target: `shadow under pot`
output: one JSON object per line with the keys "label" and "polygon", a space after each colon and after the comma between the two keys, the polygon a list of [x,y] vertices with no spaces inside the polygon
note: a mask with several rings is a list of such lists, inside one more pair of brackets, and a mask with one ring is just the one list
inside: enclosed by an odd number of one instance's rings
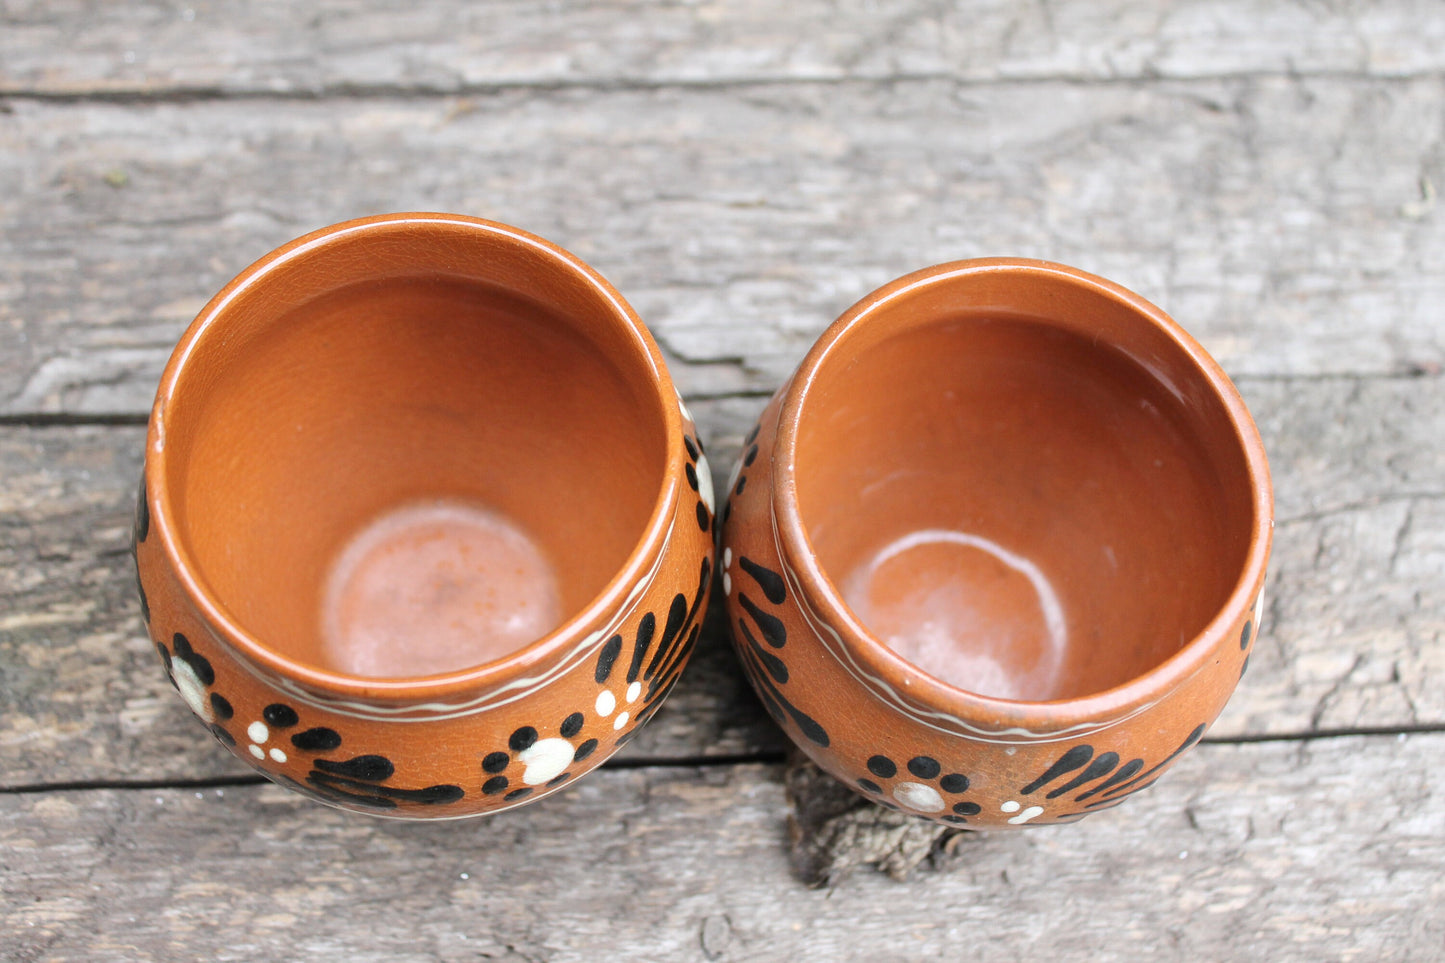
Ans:
{"label": "shadow under pot", "polygon": [[968,828],[1001,828],[1078,820],[1146,788],[1203,735],[1241,678],[1257,628],[1272,526],[1272,498],[1265,456],[1255,425],[1225,374],[1197,343],[1158,308],[1104,279],[1046,261],[993,259],[943,264],[899,279],[861,300],[825,332],[749,434],[727,494],[721,572],[734,642],[749,678],[774,720],[827,772],[882,805]]}
{"label": "shadow under pot", "polygon": [[688,660],[706,604],[713,559],[709,471],[694,427],[642,322],[611,286],[578,259],[550,243],[505,225],[452,215],[398,214],[342,223],[296,240],[251,265],[208,304],[182,338],[163,375],[149,428],[134,538],[143,612],[172,682],[218,740],[275,781],[339,807],[402,817],[445,818],[497,811],[545,796],[606,760],[657,711]]}

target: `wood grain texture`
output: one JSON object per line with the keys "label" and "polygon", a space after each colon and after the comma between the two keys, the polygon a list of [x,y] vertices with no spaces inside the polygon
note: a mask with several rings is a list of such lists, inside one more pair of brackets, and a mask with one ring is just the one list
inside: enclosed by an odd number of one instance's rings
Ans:
{"label": "wood grain texture", "polygon": [[1220,736],[1445,722],[1445,446],[1445,379],[1434,377],[1378,380],[1243,381],[1241,389],[1261,429],[1275,482],[1277,522],[1263,627],[1242,686],[1210,733]]}
{"label": "wood grain texture", "polygon": [[[1304,733],[1326,729],[1445,725],[1445,498],[1445,451],[1445,378],[1343,379],[1244,381],[1245,393],[1261,424],[1279,492],[1275,558],[1268,591],[1269,613],[1247,677],[1209,736],[1216,738]],[[207,739],[166,684],[139,624],[126,539],[144,429],[136,427],[0,428],[0,730],[0,788],[57,782],[192,779],[248,772]],[[665,709],[625,752],[633,760],[778,752],[784,741],[748,692],[714,612],[698,654]],[[761,397],[693,401],[691,407],[709,447],[719,492],[743,437],[765,402]]]}
{"label": "wood grain texture", "polygon": [[654,330],[684,391],[694,396],[773,391],[835,315],[880,283],[933,262],[1007,253],[1069,262],[1122,282],[1171,310],[1236,375],[1392,374],[1440,370],[1445,350],[1437,306],[1445,297],[1445,222],[1422,194],[1445,182],[1445,79],[1255,78],[1130,84],[1002,83],[982,88],[938,80],[717,88],[515,89],[467,97],[357,98],[259,103],[227,100],[153,104],[12,102],[0,122],[0,413],[144,413],[173,342],[208,297],[250,261],[295,235],[348,217],[388,210],[435,209],[485,215],[536,231],[576,251],[616,284]]}
{"label": "wood grain texture", "polygon": [[376,0],[326,0],[299,5],[191,1],[114,4],[96,0],[6,0],[0,27],[0,91],[56,95],[204,93],[325,94],[378,87],[450,93],[487,85],[640,83],[711,84],[762,79],[821,80],[931,75],[976,81],[1028,78],[1104,80],[1275,72],[1393,75],[1438,71],[1445,62],[1445,28],[1428,3],[1408,0],[1366,4],[1262,4],[1245,0],[1201,0],[1163,5],[1143,0],[1072,4],[989,2],[959,4],[810,0],[785,4],[754,0],[676,3],[659,0],[541,4],[524,0],[399,6]]}
{"label": "wood grain texture", "polygon": [[1438,959],[1445,937],[1445,815],[1444,734],[1200,747],[1146,795],[1070,827],[958,838],[940,870],[919,873],[904,887],[873,871],[859,871],[827,891],[808,890],[788,875],[782,844],[785,805],[777,766],[736,766],[599,772],[567,793],[487,821],[420,825],[385,822],[334,812],[267,785],[195,791],[91,791],[1,796],[0,939],[13,960],[267,959],[589,961],[599,959],[794,961],[968,959],[1390,961]]}

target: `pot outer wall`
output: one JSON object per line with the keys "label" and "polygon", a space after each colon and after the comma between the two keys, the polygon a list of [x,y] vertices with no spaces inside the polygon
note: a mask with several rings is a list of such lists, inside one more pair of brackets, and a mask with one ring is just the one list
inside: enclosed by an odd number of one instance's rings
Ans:
{"label": "pot outer wall", "polygon": [[[443,819],[488,814],[537,800],[568,785],[612,756],[660,709],[695,649],[714,577],[714,514],[709,470],[695,424],[681,401],[686,454],[670,535],[648,583],[632,603],[602,622],[582,627],[556,654],[497,684],[436,700],[405,702],[361,701],[309,690],[245,659],[224,642],[183,590],[152,523],[153,512],[143,475],[136,510],[133,545],[143,620],[172,683],[215,740],[272,781],[334,807],[376,815],[422,819]],[[537,680],[517,687],[521,677]]]}
{"label": "pot outer wall", "polygon": [[772,503],[773,450],[787,384],[776,393],[748,436],[720,510],[725,527],[720,569],[733,643],[751,683],[770,715],[816,764],[849,787],[879,805],[966,829],[1002,829],[1073,821],[1114,806],[1148,787],[1197,741],[1223,709],[1244,671],[1256,636],[1262,602],[1262,576],[1245,617],[1221,637],[1212,658],[1173,690],[1117,719],[1080,719],[1063,731],[1029,727],[1026,710],[1015,718],[972,718],[910,698],[904,679],[882,680],[849,662],[846,643],[823,644],[821,619],[806,606],[806,590],[785,560],[774,531]]}

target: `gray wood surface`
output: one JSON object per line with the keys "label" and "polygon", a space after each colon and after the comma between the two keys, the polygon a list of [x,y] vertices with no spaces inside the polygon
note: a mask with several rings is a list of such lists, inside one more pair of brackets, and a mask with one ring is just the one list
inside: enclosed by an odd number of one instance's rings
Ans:
{"label": "gray wood surface", "polygon": [[939,867],[900,885],[879,874],[858,874],[830,890],[809,890],[790,877],[783,857],[784,800],[777,767],[749,765],[601,771],[569,793],[484,822],[419,825],[350,818],[266,785],[197,790],[98,791],[0,796],[0,842],[6,854],[0,897],[10,901],[5,946],[20,959],[139,960],[189,958],[247,961],[295,955],[363,961],[490,960],[949,960],[1104,959],[1320,961],[1437,960],[1444,945],[1445,771],[1438,765],[1445,734],[1202,747],[1134,805],[1098,814],[1072,827],[951,839]]}
{"label": "gray wood surface", "polygon": [[966,3],[794,0],[577,2],[561,5],[518,0],[402,6],[380,0],[332,0],[258,8],[241,0],[207,3],[6,0],[0,25],[0,92],[23,91],[59,96],[130,95],[324,95],[379,88],[438,93],[501,85],[726,83],[764,79],[823,80],[856,77],[938,76],[978,81],[1003,77],[1099,80],[1251,74],[1263,71],[1398,76],[1438,71],[1445,61],[1445,34],[1427,0],[1350,4],[1124,0],[1072,4],[996,1]]}
{"label": "gray wood surface", "polygon": [[[1055,2],[496,2],[263,4],[0,0],[0,959],[594,960],[1104,959],[1445,960],[1445,376],[1445,225],[1435,199],[1445,175],[1445,7],[1433,2],[1269,3],[1258,0]],[[1278,521],[1266,620],[1247,676],[1205,743],[1146,795],[1070,828],[924,840],[936,857],[901,884],[865,866],[823,891],[808,890],[790,868],[782,738],[747,691],[714,612],[695,660],[667,706],[619,760],[560,797],[483,822],[414,826],[340,815],[260,783],[207,739],[166,684],[139,629],[125,540],[144,420],[161,366],[187,321],[231,275],[280,242],[344,217],[402,208],[459,211],[512,222],[570,247],[613,280],[655,331],[722,476],[761,405],[831,318],[878,283],[931,262],[992,253],[1048,257],[1097,271],[1153,298],[1196,334],[1235,377],[1261,427],[1276,480]]]}
{"label": "gray wood surface", "polygon": [[359,213],[431,208],[482,215],[527,227],[587,258],[631,300],[665,347],[682,390],[696,396],[773,390],[830,320],[877,284],[922,266],[959,257],[1007,253],[1069,262],[1120,281],[1160,303],[1199,337],[1233,375],[1393,374],[1440,370],[1445,349],[1435,310],[1445,295],[1445,229],[1421,191],[1434,191],[1443,129],[1441,80],[1268,77],[1143,83],[999,82],[975,88],[940,79],[709,87],[510,89],[475,97],[369,97],[267,102],[222,99],[153,104],[12,100],[0,132],[0,321],[8,349],[0,359],[0,412],[144,413],[170,346],[207,297],[254,258],[297,234]]}

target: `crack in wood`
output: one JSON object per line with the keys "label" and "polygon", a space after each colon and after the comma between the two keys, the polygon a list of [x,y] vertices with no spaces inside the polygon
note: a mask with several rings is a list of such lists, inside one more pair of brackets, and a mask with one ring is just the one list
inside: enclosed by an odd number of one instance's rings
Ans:
{"label": "crack in wood", "polygon": [[671,77],[614,77],[507,80],[456,84],[346,83],[300,86],[284,89],[211,85],[156,87],[104,87],[51,90],[20,86],[0,87],[0,100],[34,102],[61,105],[107,104],[122,105],[169,105],[211,102],[301,102],[357,100],[418,100],[496,96],[516,92],[547,94],[576,92],[619,93],[662,91],[744,91],[755,88],[877,86],[948,83],[964,91],[1051,85],[1098,88],[1135,88],[1204,83],[1255,82],[1272,80],[1389,83],[1402,84],[1445,80],[1445,71],[1432,69],[1409,71],[1255,69],[1211,72],[1102,76],[1076,72],[968,78],[945,70],[870,74],[766,74],[707,78]]}

